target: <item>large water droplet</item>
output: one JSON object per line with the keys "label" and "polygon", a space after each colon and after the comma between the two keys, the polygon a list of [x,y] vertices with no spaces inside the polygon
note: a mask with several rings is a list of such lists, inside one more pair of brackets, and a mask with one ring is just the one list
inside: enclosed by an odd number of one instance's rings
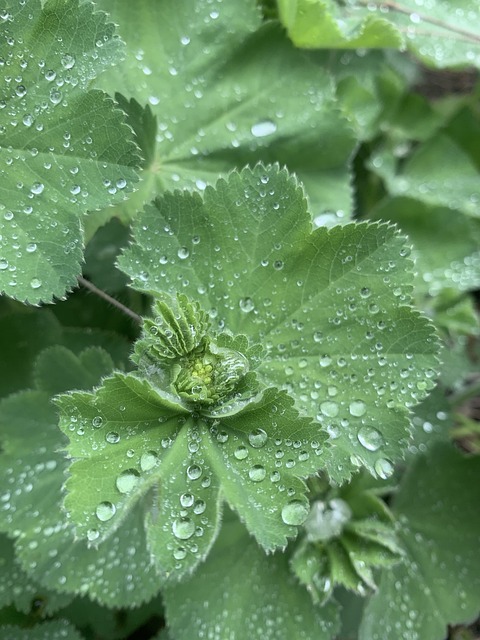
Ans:
{"label": "large water droplet", "polygon": [[383,439],[381,434],[374,428],[365,426],[360,429],[357,435],[357,437],[361,445],[366,449],[370,451],[375,451],[379,449],[383,444]]}
{"label": "large water droplet", "polygon": [[190,538],[194,534],[195,528],[195,524],[191,519],[187,518],[179,518],[173,522],[172,528],[174,535],[179,539],[185,540]]}
{"label": "large water droplet", "polygon": [[267,441],[268,436],[266,432],[262,428],[258,428],[249,433],[248,438],[250,445],[255,448],[260,448],[264,446]]}
{"label": "large water droplet", "polygon": [[116,507],[110,502],[106,501],[99,504],[96,509],[96,515],[99,520],[103,522],[110,520],[114,516],[116,512]]}
{"label": "large water droplet", "polygon": [[185,493],[180,496],[180,503],[182,507],[187,508],[191,507],[194,503],[194,495],[190,493]]}
{"label": "large water droplet", "polygon": [[143,454],[140,459],[140,466],[142,471],[148,471],[155,467],[159,463],[159,458],[157,453],[153,451],[150,451]]}
{"label": "large water droplet", "polygon": [[247,313],[251,312],[254,308],[254,304],[251,298],[250,297],[246,297],[241,299],[240,298],[239,305],[240,309],[245,313]]}
{"label": "large water droplet", "polygon": [[237,460],[243,460],[248,457],[248,451],[246,447],[242,445],[241,445],[234,451],[234,455]]}
{"label": "large water droplet", "polygon": [[180,247],[177,252],[178,257],[183,260],[189,257],[189,250],[185,247]]}
{"label": "large water droplet", "polygon": [[61,63],[64,69],[68,70],[74,67],[76,61],[74,56],[73,55],[65,54],[61,59]]}
{"label": "large water droplet", "polygon": [[288,525],[301,525],[306,519],[309,513],[309,505],[304,503],[299,500],[293,500],[282,507],[281,515],[283,522]]}
{"label": "large water droplet", "polygon": [[265,468],[261,465],[254,465],[249,471],[249,478],[254,482],[260,482],[264,480],[266,476],[266,472]]}
{"label": "large water droplet", "polygon": [[320,409],[321,413],[325,416],[330,417],[335,417],[338,415],[339,409],[337,403],[330,401],[326,401],[322,403],[321,402]]}
{"label": "large water droplet", "polygon": [[349,410],[351,415],[356,417],[360,417],[364,415],[366,411],[366,406],[364,402],[360,400],[355,400],[350,403]]}
{"label": "large water droplet", "polygon": [[192,480],[196,480],[200,478],[202,474],[202,469],[199,465],[193,464],[187,468],[187,474],[188,478]]}
{"label": "large water droplet", "polygon": [[138,484],[140,479],[140,475],[138,471],[134,469],[128,469],[124,471],[117,477],[116,482],[117,489],[124,494],[130,493]]}
{"label": "large water droplet", "polygon": [[111,431],[106,434],[105,439],[108,443],[113,444],[117,444],[120,440],[120,436],[118,433]]}
{"label": "large water droplet", "polygon": [[387,479],[393,474],[394,468],[391,462],[385,458],[381,458],[376,461],[374,465],[374,469],[378,476],[382,479]]}
{"label": "large water droplet", "polygon": [[277,125],[271,120],[265,119],[267,120],[260,121],[254,124],[251,128],[251,132],[253,136],[258,137],[265,137],[271,135],[275,133],[277,129]]}

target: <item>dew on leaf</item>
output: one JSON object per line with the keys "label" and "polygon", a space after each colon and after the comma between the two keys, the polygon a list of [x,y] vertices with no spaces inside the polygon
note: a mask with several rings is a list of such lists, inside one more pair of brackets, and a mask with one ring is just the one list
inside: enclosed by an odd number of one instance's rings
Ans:
{"label": "dew on leaf", "polygon": [[101,416],[95,416],[92,421],[92,425],[94,428],[98,428],[102,426],[103,422],[103,420]]}
{"label": "dew on leaf", "polygon": [[116,512],[116,507],[110,502],[106,501],[99,504],[96,509],[96,515],[99,520],[103,522],[110,520],[114,516]]}
{"label": "dew on leaf", "polygon": [[282,507],[281,516],[284,523],[288,525],[301,525],[306,519],[309,513],[309,505],[299,500],[293,500]]}
{"label": "dew on leaf", "polygon": [[153,451],[147,451],[149,452],[143,453],[140,459],[140,466],[142,471],[148,471],[155,467],[159,463],[159,458],[157,453]]}
{"label": "dew on leaf", "polygon": [[202,469],[199,465],[193,464],[187,468],[187,474],[188,478],[192,480],[196,480],[200,478],[202,474]]}
{"label": "dew on leaf", "polygon": [[180,503],[182,507],[187,508],[191,507],[194,503],[194,498],[193,494],[189,493],[185,493],[180,496]]}
{"label": "dew on leaf", "polygon": [[183,260],[189,257],[190,253],[187,247],[180,247],[177,252],[178,257]]}
{"label": "dew on leaf", "polygon": [[394,468],[391,462],[385,458],[381,458],[376,461],[374,465],[374,469],[378,476],[382,479],[387,479],[393,474]]}
{"label": "dew on leaf", "polygon": [[330,417],[335,417],[338,415],[339,409],[338,404],[335,402],[330,401],[326,401],[322,403],[321,402],[320,409],[321,413],[325,416]]}
{"label": "dew on leaf", "polygon": [[34,195],[40,195],[44,190],[44,184],[39,182],[37,182],[33,184],[30,190]]}
{"label": "dew on leaf", "polygon": [[258,138],[265,137],[273,134],[277,131],[277,126],[272,120],[266,119],[256,123],[251,127],[251,131],[252,135]]}
{"label": "dew on leaf", "polygon": [[239,305],[240,309],[245,313],[248,313],[252,311],[255,307],[253,302],[251,298],[250,297],[246,297],[241,299],[240,298]]}
{"label": "dew on leaf", "polygon": [[106,434],[105,439],[108,443],[113,444],[117,444],[120,440],[120,435],[116,432],[111,431]]}
{"label": "dew on leaf", "polygon": [[100,534],[98,530],[93,528],[87,531],[87,539],[91,542],[95,541],[99,536]]}
{"label": "dew on leaf", "polygon": [[383,444],[383,439],[379,431],[372,427],[364,426],[359,431],[357,435],[358,440],[362,446],[366,449],[370,451],[375,451],[379,449]]}
{"label": "dew on leaf", "polygon": [[195,514],[200,515],[205,511],[206,507],[206,503],[202,500],[197,500],[194,505],[193,510]]}
{"label": "dew on leaf", "polygon": [[178,547],[173,551],[173,555],[176,560],[182,560],[186,557],[187,553],[185,548],[183,547]]}
{"label": "dew on leaf", "polygon": [[118,476],[116,480],[116,486],[120,493],[125,494],[130,493],[138,484],[140,480],[140,475],[138,471],[134,469],[127,469]]}
{"label": "dew on leaf", "polygon": [[32,289],[37,289],[41,287],[42,286],[42,282],[41,280],[37,278],[33,278],[30,282],[30,285]]}
{"label": "dew on leaf", "polygon": [[74,67],[76,60],[74,56],[69,54],[65,54],[61,59],[61,63],[63,68],[67,70],[68,70]]}
{"label": "dew on leaf", "polygon": [[261,465],[254,465],[249,471],[249,478],[254,482],[260,482],[264,480],[266,476],[266,472],[265,468]]}
{"label": "dew on leaf", "polygon": [[172,530],[175,537],[182,540],[186,540],[190,538],[194,534],[195,530],[195,525],[193,521],[189,518],[179,518],[175,520],[172,526]]}
{"label": "dew on leaf", "polygon": [[26,249],[27,253],[33,253],[36,251],[37,247],[38,246],[34,243],[29,243],[28,245],[27,243]]}
{"label": "dew on leaf", "polygon": [[359,400],[355,400],[350,403],[349,407],[349,411],[351,415],[356,417],[360,417],[364,415],[366,411],[366,405],[363,401]]}
{"label": "dew on leaf", "polygon": [[242,445],[241,445],[234,451],[234,455],[237,460],[243,460],[248,457],[248,451],[246,447]]}
{"label": "dew on leaf", "polygon": [[268,436],[266,432],[262,428],[257,428],[248,434],[248,440],[250,444],[253,448],[262,448],[266,444]]}

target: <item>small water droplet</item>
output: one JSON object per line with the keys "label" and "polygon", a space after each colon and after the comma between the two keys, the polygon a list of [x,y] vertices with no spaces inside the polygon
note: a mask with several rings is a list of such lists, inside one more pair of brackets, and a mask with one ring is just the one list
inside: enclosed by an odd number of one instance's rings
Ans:
{"label": "small water droplet", "polygon": [[326,401],[322,403],[321,402],[320,409],[321,413],[325,416],[330,417],[335,417],[337,416],[339,411],[338,404],[334,402],[330,401]]}
{"label": "small water droplet", "polygon": [[106,501],[99,504],[96,509],[96,515],[99,520],[103,522],[110,520],[114,516],[116,512],[116,507],[110,502]]}
{"label": "small water droplet", "polygon": [[309,505],[304,503],[299,500],[293,500],[282,507],[281,516],[284,523],[288,525],[301,525],[306,519],[309,513]]}
{"label": "small water droplet", "polygon": [[64,69],[68,70],[74,67],[76,61],[74,56],[73,55],[65,54],[61,59],[61,63]]}
{"label": "small water droplet", "polygon": [[105,438],[107,442],[111,444],[115,444],[119,442],[120,440],[120,436],[118,433],[111,431],[106,434]]}
{"label": "small water droplet", "polygon": [[190,493],[185,493],[180,496],[180,503],[182,507],[187,508],[191,507],[194,503],[194,495]]}
{"label": "small water droplet", "polygon": [[199,465],[193,464],[187,468],[187,474],[188,478],[192,480],[196,480],[199,479],[202,474],[202,469]]}
{"label": "small water droplet", "polygon": [[174,521],[172,526],[172,530],[174,535],[179,539],[186,540],[190,538],[194,533],[195,529],[195,525],[193,521],[189,518],[179,518]]}
{"label": "small water droplet", "polygon": [[234,451],[234,455],[237,460],[243,460],[248,457],[248,451],[246,447],[242,445],[241,445]]}
{"label": "small water droplet", "polygon": [[100,534],[98,530],[96,529],[89,529],[87,532],[87,539],[91,542],[95,541],[99,536]]}
{"label": "small water droplet", "polygon": [[39,195],[43,192],[44,188],[44,184],[39,182],[37,182],[33,184],[30,190],[32,194]]}
{"label": "small water droplet", "polygon": [[102,426],[103,422],[103,420],[101,416],[95,416],[92,421],[92,425],[94,428],[98,428]]}
{"label": "small water droplet", "polygon": [[42,282],[41,280],[37,278],[33,278],[30,282],[30,285],[32,289],[37,289],[41,287],[42,286]]}
{"label": "small water droplet", "polygon": [[189,250],[185,247],[180,247],[177,252],[178,257],[183,260],[184,259],[188,258],[190,254]]}
{"label": "small water droplet", "polygon": [[36,243],[29,243],[28,245],[27,243],[26,249],[27,253],[33,253],[36,251],[37,247]]}

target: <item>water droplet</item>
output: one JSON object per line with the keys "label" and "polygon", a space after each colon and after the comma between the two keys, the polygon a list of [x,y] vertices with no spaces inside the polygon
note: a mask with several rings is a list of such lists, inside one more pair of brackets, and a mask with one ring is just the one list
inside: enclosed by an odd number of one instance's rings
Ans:
{"label": "water droplet", "polygon": [[99,504],[96,509],[96,515],[99,520],[103,522],[110,520],[114,516],[116,512],[116,507],[110,502],[105,501]]}
{"label": "water droplet", "polygon": [[99,536],[100,534],[98,530],[96,529],[89,529],[87,532],[87,539],[91,542],[95,541]]}
{"label": "water droplet", "polygon": [[74,67],[76,61],[74,56],[73,55],[65,54],[61,59],[61,63],[64,69],[68,70]]}
{"label": "water droplet", "polygon": [[349,411],[351,415],[356,417],[360,417],[364,415],[366,411],[366,406],[364,402],[360,400],[356,400],[351,402],[349,407]]}
{"label": "water droplet", "polygon": [[32,289],[37,289],[41,287],[42,286],[42,282],[41,280],[37,278],[33,278],[30,282],[30,285]]}
{"label": "water droplet", "polygon": [[244,298],[240,299],[239,304],[240,309],[245,313],[249,313],[250,312],[255,308],[252,300],[249,296]]}
{"label": "water droplet", "polygon": [[26,95],[27,90],[25,86],[20,84],[16,87],[16,88],[15,92],[18,97],[22,97]]}
{"label": "water droplet", "polygon": [[116,482],[117,489],[124,494],[130,493],[138,484],[140,480],[140,475],[138,471],[134,469],[128,469],[124,471],[117,477]]}
{"label": "water droplet", "polygon": [[195,525],[193,521],[189,518],[179,518],[174,521],[172,526],[172,530],[174,535],[179,539],[185,540],[190,538],[194,533],[195,529]]}
{"label": "water droplet", "polygon": [[120,436],[118,433],[111,431],[106,434],[105,438],[107,442],[111,444],[115,444],[119,442],[120,440]]}
{"label": "water droplet", "polygon": [[140,466],[142,471],[148,471],[155,467],[159,463],[159,458],[157,453],[153,451],[149,451],[141,455],[140,462]]}
{"label": "water droplet", "polygon": [[271,120],[264,120],[258,122],[251,127],[251,132],[253,136],[258,137],[265,137],[271,135],[275,133],[277,129],[277,125]]}
{"label": "water droplet", "polygon": [[263,481],[266,476],[266,472],[265,468],[261,465],[254,465],[249,471],[249,477],[251,480],[255,482],[259,482]]}
{"label": "water droplet", "polygon": [[203,513],[205,511],[206,507],[206,503],[202,500],[197,500],[194,505],[193,510],[195,514],[199,515]]}
{"label": "water droplet", "polygon": [[374,465],[374,469],[378,476],[382,479],[387,479],[393,474],[394,468],[391,462],[385,458],[381,458],[376,461]]}
{"label": "water droplet", "polygon": [[234,455],[237,460],[243,460],[248,457],[248,451],[246,447],[242,445],[241,445],[234,451]]}
{"label": "water droplet", "polygon": [[360,429],[357,435],[357,437],[361,445],[366,449],[370,451],[375,451],[379,449],[383,444],[383,439],[380,433],[374,428],[365,426]]}
{"label": "water droplet", "polygon": [[29,243],[28,245],[27,243],[26,249],[27,253],[33,253],[36,251],[37,247],[38,246],[34,243]]}
{"label": "water droplet", "polygon": [[183,560],[186,556],[187,553],[185,548],[183,547],[178,547],[173,551],[173,555],[176,560]]}
{"label": "water droplet", "polygon": [[249,433],[248,438],[250,445],[254,448],[259,448],[263,447],[266,443],[268,437],[266,432],[262,428],[258,428],[253,431]]}
{"label": "water droplet", "polygon": [[188,249],[185,247],[180,247],[177,252],[178,257],[183,260],[184,259],[188,258],[190,254]]}
{"label": "water droplet", "polygon": [[306,519],[309,513],[309,505],[304,503],[299,500],[293,500],[282,507],[281,515],[283,522],[288,525],[301,525]]}
{"label": "water droplet", "polygon": [[185,493],[180,496],[180,503],[182,507],[187,508],[191,507],[194,503],[194,498],[193,494],[189,493]]}
{"label": "water droplet", "polygon": [[337,403],[330,401],[326,401],[322,403],[321,402],[320,409],[321,413],[325,416],[330,417],[335,417],[338,415],[339,409]]}
{"label": "water droplet", "polygon": [[202,469],[199,465],[193,464],[187,468],[187,475],[189,479],[193,480],[197,480],[202,474]]}
{"label": "water droplet", "polygon": [[92,425],[94,428],[98,428],[102,426],[103,422],[103,420],[101,416],[95,416],[92,421]]}
{"label": "water droplet", "polygon": [[44,188],[44,184],[39,182],[37,182],[33,184],[30,190],[32,194],[39,195],[43,192]]}

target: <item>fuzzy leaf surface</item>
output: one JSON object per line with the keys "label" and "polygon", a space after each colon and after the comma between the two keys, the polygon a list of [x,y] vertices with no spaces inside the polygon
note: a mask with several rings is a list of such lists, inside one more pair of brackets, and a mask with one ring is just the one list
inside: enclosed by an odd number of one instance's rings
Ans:
{"label": "fuzzy leaf surface", "polygon": [[[99,4],[119,26],[120,33],[127,46],[127,56],[124,62],[111,69],[99,79],[98,86],[112,94],[119,91],[129,100],[134,97],[141,105],[149,105],[158,122],[156,137],[150,135],[155,154],[143,172],[143,182],[131,201],[117,208],[117,214],[128,221],[148,202],[167,189],[182,188],[202,189],[234,168],[261,161],[285,163],[303,179],[315,214],[338,209],[348,216],[352,208],[349,159],[356,144],[351,128],[336,103],[332,81],[328,73],[308,60],[294,48],[276,23],[262,24],[260,13],[254,1],[223,0],[212,5],[208,0],[186,0],[179,4],[176,0],[137,0],[134,5],[118,0],[101,0]],[[142,134],[142,148],[148,147]],[[148,123],[143,132],[151,129]]]}
{"label": "fuzzy leaf surface", "polygon": [[407,554],[406,561],[383,574],[378,592],[367,605],[360,631],[360,640],[382,640],[386,637],[392,640],[442,640],[447,632],[447,625],[470,621],[478,615],[480,584],[480,560],[478,552],[480,541],[480,516],[478,508],[480,497],[480,458],[466,457],[449,445],[439,444],[425,456],[418,456],[407,473],[394,504],[394,510],[398,519],[398,535]]}
{"label": "fuzzy leaf surface", "polygon": [[[157,593],[159,588],[158,580],[145,545],[140,514],[134,510],[129,516],[124,530],[111,537],[108,544],[98,549],[88,548],[85,542],[74,537],[73,527],[62,509],[63,487],[68,463],[63,453],[66,441],[58,426],[58,418],[49,393],[37,389],[13,395],[3,400],[0,406],[0,430],[2,443],[1,466],[5,471],[0,480],[1,509],[0,514],[0,529],[11,535],[19,535],[15,544],[17,557],[22,567],[38,583],[44,587],[63,593],[78,593],[85,594],[107,606],[137,606]],[[41,387],[60,391],[54,375],[50,380],[40,375],[39,382]],[[40,361],[57,355],[58,347],[53,347],[40,357]],[[86,365],[85,360],[78,358],[73,374]],[[73,378],[65,376],[65,385],[69,389]],[[91,385],[91,375],[86,375],[85,386]],[[32,504],[35,505],[35,518],[32,518]],[[79,378],[75,376],[74,380],[78,388]]]}
{"label": "fuzzy leaf surface", "polygon": [[35,303],[65,296],[65,291],[74,285],[79,274],[83,247],[83,213],[121,201],[137,179],[135,168],[138,160],[131,130],[125,124],[123,114],[102,91],[87,91],[91,80],[122,57],[122,43],[114,34],[114,24],[107,23],[105,13],[94,13],[91,4],[50,0],[42,6],[40,0],[30,0],[23,4],[9,0],[0,1],[2,31],[0,36],[4,53],[1,69],[3,82],[0,92],[0,199],[1,203],[0,290],[20,300]]}
{"label": "fuzzy leaf surface", "polygon": [[[307,419],[299,417],[287,395],[270,388],[238,412],[212,413],[212,417],[192,414],[178,398],[164,392],[136,374],[115,374],[93,393],[75,393],[59,396],[56,401],[61,410],[60,427],[69,437],[68,453],[74,460],[70,467],[65,505],[75,523],[77,536],[100,542],[120,528],[126,515],[138,505],[145,513],[145,526],[148,545],[160,572],[166,577],[178,578],[191,571],[208,553],[218,532],[222,500],[234,508],[261,545],[267,550],[286,545],[287,538],[296,535],[297,527],[308,515],[308,503],[302,478],[316,471],[321,453],[318,430]],[[72,429],[72,425],[80,425],[80,430]]]}
{"label": "fuzzy leaf surface", "polygon": [[71,623],[65,620],[56,620],[42,623],[31,628],[24,629],[9,625],[0,627],[0,640],[83,640],[83,638]]}
{"label": "fuzzy leaf surface", "polygon": [[290,640],[295,637],[304,640],[330,640],[338,629],[335,604],[329,604],[323,607],[314,606],[306,591],[289,571],[288,558],[285,554],[265,555],[237,522],[226,522],[222,527],[221,533],[209,557],[201,569],[187,582],[167,587],[165,597],[168,624],[175,640],[185,640],[206,633],[213,640],[247,637],[253,640]]}
{"label": "fuzzy leaf surface", "polygon": [[391,462],[401,457],[409,436],[408,407],[420,401],[431,387],[438,346],[428,322],[409,306],[413,276],[408,251],[394,227],[384,224],[355,224],[313,230],[302,189],[286,171],[259,165],[218,182],[215,189],[208,187],[202,200],[197,194],[181,193],[167,194],[145,209],[134,228],[134,243],[119,259],[119,266],[132,278],[134,287],[144,290],[163,290],[173,295],[178,288],[198,301],[220,327],[244,334],[268,349],[257,373],[264,385],[283,387],[293,396],[301,413],[315,419],[330,434],[331,446],[320,459],[334,480],[346,479],[359,464],[382,478],[393,470]]}

